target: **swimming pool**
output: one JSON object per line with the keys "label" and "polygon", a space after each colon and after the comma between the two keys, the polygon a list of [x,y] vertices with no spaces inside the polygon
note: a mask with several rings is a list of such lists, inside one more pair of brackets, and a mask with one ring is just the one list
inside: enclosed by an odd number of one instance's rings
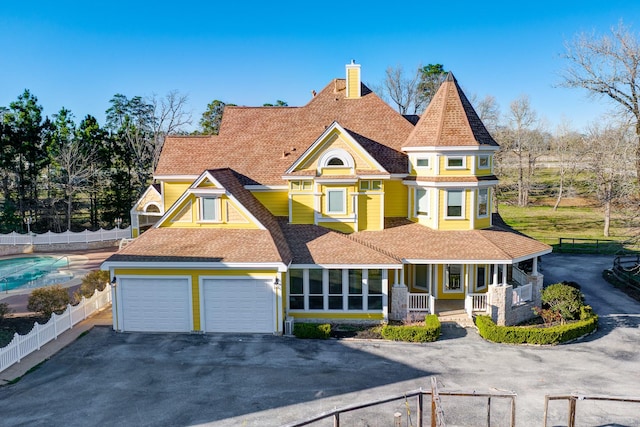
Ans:
{"label": "swimming pool", "polygon": [[27,256],[0,260],[0,292],[6,292],[10,290],[30,288],[35,288],[68,281],[72,278],[72,273],[60,271],[58,270],[68,268],[68,257],[44,256]]}

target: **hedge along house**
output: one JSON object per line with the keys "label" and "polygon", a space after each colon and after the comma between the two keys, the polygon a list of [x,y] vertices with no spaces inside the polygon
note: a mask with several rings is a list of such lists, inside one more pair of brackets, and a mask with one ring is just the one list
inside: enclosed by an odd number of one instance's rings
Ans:
{"label": "hedge along house", "polygon": [[[116,331],[177,331],[282,333],[285,319],[339,322],[374,322],[405,318],[412,313],[438,312],[442,302],[490,313],[498,323],[513,323],[532,311],[525,302],[538,299],[543,277],[537,270],[537,258],[552,248],[511,230],[492,212],[491,196],[498,181],[493,174],[493,155],[498,148],[450,73],[420,119],[399,115],[361,82],[359,64],[347,64],[346,79],[335,79],[303,107],[226,107],[218,136],[173,136],[166,140],[155,175],[160,191],[145,195],[150,200],[160,198],[159,221],[103,264],[116,282],[113,308]],[[137,215],[149,215],[143,200],[132,211],[132,224],[142,224]]]}

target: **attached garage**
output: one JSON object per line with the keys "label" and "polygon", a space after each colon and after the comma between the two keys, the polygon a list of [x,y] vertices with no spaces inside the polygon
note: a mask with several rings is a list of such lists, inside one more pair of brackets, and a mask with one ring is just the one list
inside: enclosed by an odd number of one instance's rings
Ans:
{"label": "attached garage", "polygon": [[120,325],[119,329],[125,331],[164,332],[189,332],[193,330],[191,304],[190,279],[184,277],[164,277],[144,278],[120,277],[117,289],[121,312],[117,314]]}
{"label": "attached garage", "polygon": [[274,278],[225,277],[227,278],[204,278],[201,282],[201,301],[202,327],[204,332],[261,333],[273,333],[276,329],[275,320],[276,300],[272,283]]}

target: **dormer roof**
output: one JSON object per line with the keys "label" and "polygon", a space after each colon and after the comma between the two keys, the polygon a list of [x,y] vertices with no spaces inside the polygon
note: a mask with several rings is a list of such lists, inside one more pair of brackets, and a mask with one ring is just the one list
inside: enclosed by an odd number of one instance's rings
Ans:
{"label": "dormer roof", "polygon": [[445,80],[436,93],[405,143],[402,149],[424,147],[461,147],[484,146],[498,147],[497,143],[488,132],[451,72],[449,72]]}

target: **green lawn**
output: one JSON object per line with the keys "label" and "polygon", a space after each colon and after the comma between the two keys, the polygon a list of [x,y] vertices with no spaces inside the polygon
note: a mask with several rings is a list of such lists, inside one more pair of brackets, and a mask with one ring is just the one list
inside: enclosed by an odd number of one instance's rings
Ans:
{"label": "green lawn", "polygon": [[[540,241],[552,245],[556,248],[559,242],[559,238],[612,240],[621,242],[629,239],[630,231],[620,217],[612,218],[610,231],[611,237],[603,237],[603,231],[604,219],[601,209],[592,207],[559,207],[556,212],[549,206],[532,206],[525,208],[507,205],[500,205],[499,210],[502,217],[511,227]],[[581,242],[577,244],[584,249],[595,248],[595,243]],[[621,244],[613,244],[609,251],[616,253],[623,248]],[[597,246],[602,247],[601,243]]]}

